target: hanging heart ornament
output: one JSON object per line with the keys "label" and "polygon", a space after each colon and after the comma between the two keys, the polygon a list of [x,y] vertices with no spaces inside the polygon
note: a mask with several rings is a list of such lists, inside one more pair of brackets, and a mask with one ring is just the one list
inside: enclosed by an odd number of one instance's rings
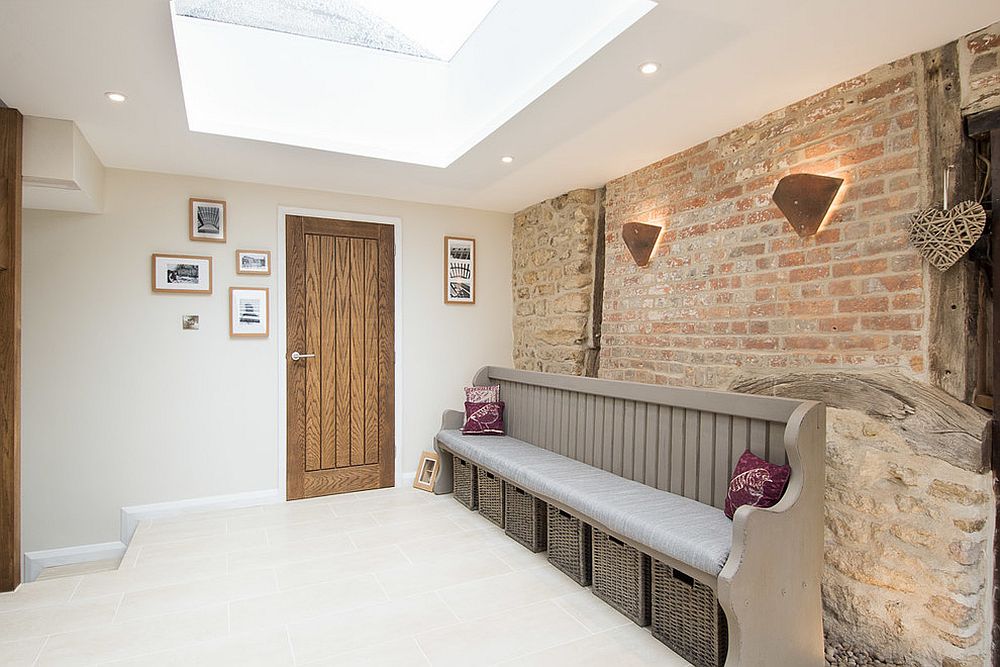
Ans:
{"label": "hanging heart ornament", "polygon": [[981,204],[971,201],[964,201],[949,209],[931,208],[922,210],[911,217],[910,240],[919,253],[941,272],[946,271],[967,253],[981,236],[985,228],[986,212]]}

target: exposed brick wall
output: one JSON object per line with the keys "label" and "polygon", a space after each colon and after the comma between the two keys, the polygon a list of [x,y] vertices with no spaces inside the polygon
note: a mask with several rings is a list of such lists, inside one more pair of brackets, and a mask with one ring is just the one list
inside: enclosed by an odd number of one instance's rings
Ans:
{"label": "exposed brick wall", "polygon": [[[908,216],[922,201],[918,79],[915,58],[907,58],[869,72],[750,124],[609,183],[606,196],[607,244],[601,371],[603,377],[692,386],[722,387],[743,368],[790,369],[844,367],[895,367],[919,376],[926,371],[926,338],[923,263],[908,243]],[[770,199],[779,178],[795,171],[835,175],[847,181],[825,227],[814,237],[800,240]],[[665,232],[648,268],[638,270],[620,241],[622,224],[631,220],[664,224]]]}
{"label": "exposed brick wall", "polygon": [[518,369],[585,375],[590,357],[595,353],[592,326],[595,281],[594,260],[601,191],[580,189],[538,204],[516,214],[514,218],[513,236],[514,364]]}

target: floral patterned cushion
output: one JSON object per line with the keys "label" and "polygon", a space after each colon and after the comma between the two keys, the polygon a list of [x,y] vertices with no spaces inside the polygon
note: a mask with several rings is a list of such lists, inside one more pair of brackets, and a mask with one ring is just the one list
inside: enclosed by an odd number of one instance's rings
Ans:
{"label": "floral patterned cushion", "polygon": [[488,402],[484,403],[472,402],[466,402],[466,422],[462,430],[465,435],[505,435],[503,416],[505,406],[503,402]]}
{"label": "floral patterned cushion", "polygon": [[474,403],[495,403],[500,401],[500,385],[494,386],[474,386],[465,388],[466,401]]}
{"label": "floral patterned cushion", "polygon": [[787,486],[791,473],[791,467],[772,464],[756,456],[751,451],[746,451],[737,462],[729,486],[724,509],[726,516],[732,519],[737,508],[743,505],[749,505],[757,507],[772,507],[780,500]]}

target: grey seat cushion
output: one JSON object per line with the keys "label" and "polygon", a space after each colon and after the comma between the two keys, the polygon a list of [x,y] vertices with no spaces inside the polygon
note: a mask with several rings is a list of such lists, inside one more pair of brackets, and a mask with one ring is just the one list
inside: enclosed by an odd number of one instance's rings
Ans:
{"label": "grey seat cushion", "polygon": [[508,436],[466,436],[457,430],[443,430],[436,436],[444,448],[511,481],[529,492],[541,495],[574,509],[622,536],[673,558],[703,572],[717,577],[729,555],[732,538],[732,523],[721,510],[684,497],[638,483]]}

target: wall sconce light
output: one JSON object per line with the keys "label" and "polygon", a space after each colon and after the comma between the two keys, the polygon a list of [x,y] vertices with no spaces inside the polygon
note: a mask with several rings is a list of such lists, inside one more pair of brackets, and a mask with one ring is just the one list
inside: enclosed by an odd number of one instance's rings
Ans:
{"label": "wall sconce light", "polygon": [[771,198],[798,234],[803,238],[814,235],[823,223],[843,183],[843,179],[811,174],[795,174],[784,177],[780,180]]}
{"label": "wall sconce light", "polygon": [[652,253],[663,230],[662,226],[649,224],[632,222],[623,225],[622,234],[624,242],[638,267],[642,268],[648,265]]}

